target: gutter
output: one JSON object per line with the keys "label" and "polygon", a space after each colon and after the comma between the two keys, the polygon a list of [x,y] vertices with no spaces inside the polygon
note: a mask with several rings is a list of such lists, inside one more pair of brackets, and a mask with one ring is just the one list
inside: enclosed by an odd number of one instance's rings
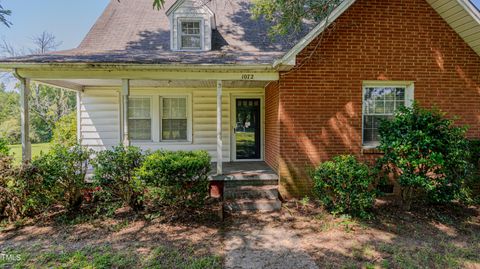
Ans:
{"label": "gutter", "polygon": [[225,65],[213,64],[140,64],[118,63],[39,63],[17,62],[0,62],[0,70],[10,72],[15,69],[41,69],[56,68],[73,70],[82,69],[113,70],[166,70],[170,71],[177,70],[206,71],[226,71],[224,72],[241,70],[260,71],[270,71],[274,72],[277,70],[270,64],[251,64],[247,65],[229,64]]}

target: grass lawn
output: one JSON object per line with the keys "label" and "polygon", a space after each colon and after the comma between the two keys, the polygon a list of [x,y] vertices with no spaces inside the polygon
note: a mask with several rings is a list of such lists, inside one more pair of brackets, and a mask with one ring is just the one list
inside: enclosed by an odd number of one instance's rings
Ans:
{"label": "grass lawn", "polygon": [[[46,152],[50,149],[51,145],[50,143],[42,143],[40,144],[33,144],[31,145],[32,149],[32,157],[38,156],[41,152]],[[15,160],[16,164],[21,162],[22,154],[22,148],[21,144],[16,144],[18,145],[13,145],[9,146],[12,154],[14,155]]]}

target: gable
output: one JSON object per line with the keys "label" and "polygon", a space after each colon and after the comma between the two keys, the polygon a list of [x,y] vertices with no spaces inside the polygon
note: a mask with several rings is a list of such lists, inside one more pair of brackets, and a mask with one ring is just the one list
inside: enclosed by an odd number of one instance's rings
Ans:
{"label": "gable", "polygon": [[[425,0],[452,28],[480,57],[480,12],[467,0]],[[274,62],[274,67],[287,70],[296,65],[296,56],[301,52],[317,38],[355,3],[360,0],[344,0],[326,19],[321,22],[309,33],[303,38],[289,51],[280,59]],[[399,5],[394,8],[401,8]]]}

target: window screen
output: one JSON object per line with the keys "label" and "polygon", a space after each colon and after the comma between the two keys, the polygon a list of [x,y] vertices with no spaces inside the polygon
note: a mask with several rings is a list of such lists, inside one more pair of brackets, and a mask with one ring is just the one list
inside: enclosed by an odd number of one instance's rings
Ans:
{"label": "window screen", "polygon": [[187,101],[185,97],[165,98],[165,96],[162,100],[162,140],[187,140]]}
{"label": "window screen", "polygon": [[131,140],[151,140],[151,98],[129,98],[129,116],[129,135]]}

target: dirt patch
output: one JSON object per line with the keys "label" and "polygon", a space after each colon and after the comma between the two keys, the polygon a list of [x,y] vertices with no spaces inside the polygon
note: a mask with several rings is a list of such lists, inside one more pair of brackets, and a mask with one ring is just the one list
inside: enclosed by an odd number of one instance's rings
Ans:
{"label": "dirt patch", "polygon": [[[169,214],[168,221],[161,215],[154,217],[137,214],[127,209],[119,209],[114,216],[107,218],[89,219],[85,215],[86,221],[76,220],[77,224],[64,224],[58,223],[58,218],[53,217],[19,228],[9,227],[0,233],[0,253],[5,254],[13,253],[25,256],[37,267],[50,265],[34,263],[45,255],[72,253],[87,253],[86,249],[93,248],[109,248],[109,255],[117,252],[130,259],[136,256],[136,261],[139,265],[141,260],[149,256],[152,252],[165,249],[173,250],[177,253],[189,253],[185,256],[205,257],[203,256],[221,257],[222,253],[218,251],[222,249],[222,223],[213,216],[208,220],[196,222],[189,220],[179,220],[172,222]],[[1,261],[0,268],[3,268]]]}
{"label": "dirt patch", "polygon": [[332,216],[313,204],[305,206],[294,202],[285,204],[281,213],[267,214],[236,215],[229,218],[230,223],[226,226],[225,265],[230,268],[311,268],[309,261],[313,261],[318,268],[480,268],[480,211],[478,207],[464,207],[459,205],[439,206],[421,205],[409,212],[404,211],[387,201],[379,201],[375,210],[375,218],[367,221],[356,220],[345,216]]}
{"label": "dirt patch", "polygon": [[292,202],[284,205],[282,212],[269,214],[249,214],[228,216],[223,222],[213,219],[198,217],[187,219],[152,213],[139,215],[125,209],[117,211],[113,217],[87,220],[71,224],[61,224],[52,220],[45,220],[15,229],[4,229],[0,234],[0,251],[22,255],[22,261],[28,261],[36,267],[50,267],[64,263],[55,256],[64,255],[66,261],[90,262],[125,261],[125,268],[147,267],[154,262],[179,268],[188,268],[193,264],[198,268],[219,268],[211,265],[217,264],[226,268],[424,268],[480,268],[480,209],[476,207],[463,207],[459,205],[441,206],[420,206],[409,212],[405,212],[387,202],[377,204],[374,219],[363,221],[341,216],[333,217],[314,204],[304,205]]}

